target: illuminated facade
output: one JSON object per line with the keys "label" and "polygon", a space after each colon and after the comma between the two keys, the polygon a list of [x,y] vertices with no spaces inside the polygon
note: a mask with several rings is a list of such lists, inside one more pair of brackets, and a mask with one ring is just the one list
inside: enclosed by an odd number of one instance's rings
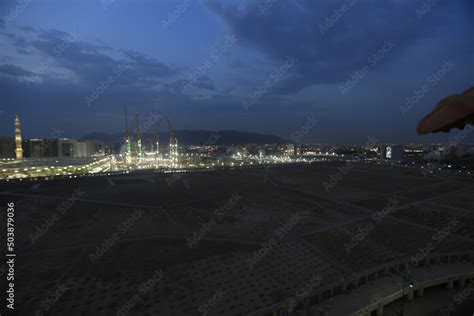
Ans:
{"label": "illuminated facade", "polygon": [[176,167],[179,165],[179,161],[178,142],[175,133],[172,128],[171,123],[171,122],[168,118],[167,121],[169,132],[169,157],[171,164],[172,167]]}
{"label": "illuminated facade", "polygon": [[404,158],[404,146],[400,145],[382,145],[380,151],[381,159],[396,161],[402,161]]}
{"label": "illuminated facade", "polygon": [[0,137],[0,158],[3,159],[11,159],[15,158],[15,139],[12,137]]}
{"label": "illuminated facade", "polygon": [[295,145],[293,144],[289,144],[284,147],[284,153],[289,156],[291,156],[295,155]]}
{"label": "illuminated facade", "polygon": [[131,158],[131,142],[129,133],[128,128],[128,120],[127,109],[125,106],[124,111],[125,117],[125,129],[124,138],[126,146],[126,158],[127,162],[129,162]]}
{"label": "illuminated facade", "polygon": [[137,150],[138,158],[141,159],[142,157],[142,149],[141,138],[138,138],[137,141]]}
{"label": "illuminated facade", "polygon": [[23,158],[22,138],[21,134],[21,130],[20,121],[18,115],[17,115],[15,119],[15,143],[16,147],[15,152],[17,161],[18,160],[22,160]]}
{"label": "illuminated facade", "polygon": [[96,156],[103,156],[105,153],[105,147],[102,141],[90,140],[80,140],[65,138],[62,138],[55,140],[51,143],[57,146],[57,150],[55,152],[58,158],[78,158]]}
{"label": "illuminated facade", "polygon": [[128,136],[125,140],[126,144],[126,152],[127,160],[129,160],[131,156],[131,144],[130,139]]}
{"label": "illuminated facade", "polygon": [[139,162],[142,157],[142,138],[140,128],[139,115],[140,114],[136,113],[135,120],[136,138],[136,154],[138,158]]}
{"label": "illuminated facade", "polygon": [[[178,143],[176,138],[173,139],[175,140],[171,143],[170,144],[170,148],[169,153],[171,161],[173,165],[177,165],[179,162],[179,156],[178,147]],[[172,141],[171,139],[170,141]]]}

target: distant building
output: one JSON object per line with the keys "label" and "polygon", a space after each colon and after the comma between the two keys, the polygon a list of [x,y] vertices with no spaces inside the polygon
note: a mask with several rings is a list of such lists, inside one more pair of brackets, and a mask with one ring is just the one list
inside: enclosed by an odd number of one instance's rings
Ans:
{"label": "distant building", "polygon": [[279,146],[276,144],[265,144],[263,147],[265,154],[270,155],[276,155],[281,154],[280,149],[279,151]]}
{"label": "distant building", "polygon": [[16,114],[14,124],[14,132],[15,138],[6,137],[0,138],[0,158],[16,158],[16,160],[22,160],[24,156],[23,145],[21,131],[20,119]]}
{"label": "distant building", "polygon": [[301,147],[298,145],[299,146],[295,146],[294,150],[294,154],[297,156],[300,155],[301,151]]}
{"label": "distant building", "polygon": [[4,159],[7,158],[15,158],[15,147],[16,149],[15,139],[12,137],[0,137],[0,158]]}
{"label": "distant building", "polygon": [[85,142],[87,147],[87,152],[88,156],[101,156],[105,154],[106,149],[104,144],[103,141],[93,140],[84,140],[81,142]]}
{"label": "distant building", "polygon": [[284,147],[284,154],[289,155],[287,156],[292,156],[296,154],[295,149],[296,151],[295,145],[293,144],[289,144]]}
{"label": "distant building", "polygon": [[57,151],[59,158],[64,157],[76,158],[81,157],[87,157],[104,154],[104,146],[103,142],[99,141],[91,140],[78,140],[72,139],[62,138],[57,141],[58,150]]}
{"label": "distant building", "polygon": [[26,140],[25,149],[25,156],[32,158],[39,158],[58,157],[58,139],[30,139]]}
{"label": "distant building", "polygon": [[58,148],[58,157],[61,158],[65,157],[70,158],[74,157],[75,152],[74,148],[75,146],[76,140],[63,138],[58,140],[57,144]]}
{"label": "distant building", "polygon": [[103,141],[91,140],[80,140],[64,138],[56,139],[32,139],[22,140],[20,120],[17,114],[15,118],[14,130],[15,132],[15,137],[13,138],[6,137],[0,138],[0,158],[5,159],[15,158],[22,161],[23,157],[34,158],[50,158],[48,157],[61,158],[66,157],[71,158],[88,157],[101,155],[105,155],[105,147]]}
{"label": "distant building", "polygon": [[403,161],[404,157],[404,146],[400,145],[383,145],[381,146],[380,157],[381,159],[395,161]]}
{"label": "distant building", "polygon": [[94,140],[80,140],[65,138],[58,139],[31,139],[24,141],[25,156],[31,158],[75,158],[88,157],[100,155],[103,155],[105,150],[103,142]]}
{"label": "distant building", "polygon": [[413,161],[417,161],[422,160],[425,154],[425,152],[422,146],[412,145],[408,145],[405,149],[405,160]]}

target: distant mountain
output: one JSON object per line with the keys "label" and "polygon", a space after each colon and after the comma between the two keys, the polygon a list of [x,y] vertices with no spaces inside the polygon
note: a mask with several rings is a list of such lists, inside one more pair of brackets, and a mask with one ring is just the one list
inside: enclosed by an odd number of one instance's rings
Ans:
{"label": "distant mountain", "polygon": [[[289,141],[273,135],[232,131],[216,131],[218,132],[202,130],[197,131],[183,130],[174,131],[180,145],[202,145],[206,144],[213,145],[235,145],[258,144],[280,144],[289,143]],[[104,133],[91,133],[84,136],[82,139],[95,140],[101,140],[106,144],[111,145],[123,142],[123,133],[110,134]],[[150,144],[156,135],[149,133],[142,133],[142,143],[146,145]],[[168,145],[168,132],[161,132],[159,135],[161,145]]]}

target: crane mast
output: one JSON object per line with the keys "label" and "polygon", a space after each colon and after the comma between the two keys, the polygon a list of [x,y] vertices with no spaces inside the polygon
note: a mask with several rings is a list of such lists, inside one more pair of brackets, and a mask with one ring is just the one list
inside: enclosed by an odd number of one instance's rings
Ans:
{"label": "crane mast", "polygon": [[173,165],[175,167],[178,162],[178,145],[175,133],[172,128],[171,121],[167,118],[166,120],[168,125],[169,135],[169,154]]}
{"label": "crane mast", "polygon": [[155,144],[156,148],[155,153],[158,154],[160,153],[159,135],[160,122],[157,123],[157,124],[155,136]]}
{"label": "crane mast", "polygon": [[128,120],[127,109],[125,105],[124,109],[125,119],[125,127],[124,138],[126,146],[126,158],[127,160],[130,159],[131,155],[131,145],[129,132],[128,127]]}
{"label": "crane mast", "polygon": [[137,149],[137,154],[139,159],[142,158],[142,144],[140,127],[139,120],[139,115],[140,114],[136,113],[135,118],[135,129],[136,133]]}

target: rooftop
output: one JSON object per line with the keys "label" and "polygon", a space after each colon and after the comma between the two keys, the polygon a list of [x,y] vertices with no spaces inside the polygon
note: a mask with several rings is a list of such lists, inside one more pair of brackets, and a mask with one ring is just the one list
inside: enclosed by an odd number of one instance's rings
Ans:
{"label": "rooftop", "polygon": [[[45,182],[39,185],[23,184],[1,188],[1,199],[15,199],[16,205],[18,264],[17,294],[23,313],[40,309],[46,293],[53,293],[60,284],[69,289],[51,308],[54,314],[113,314],[138,293],[140,300],[131,310],[142,315],[196,315],[206,306],[209,315],[246,315],[287,301],[311,280],[315,280],[311,290],[315,291],[385,265],[415,256],[426,246],[431,254],[474,251],[474,185],[472,181],[446,177],[429,177],[416,170],[393,168],[388,166],[327,162],[322,164],[179,174],[144,173],[119,176]],[[150,280],[157,270],[164,274],[151,289],[141,293],[139,287]],[[57,213],[57,220],[50,220]]]}

